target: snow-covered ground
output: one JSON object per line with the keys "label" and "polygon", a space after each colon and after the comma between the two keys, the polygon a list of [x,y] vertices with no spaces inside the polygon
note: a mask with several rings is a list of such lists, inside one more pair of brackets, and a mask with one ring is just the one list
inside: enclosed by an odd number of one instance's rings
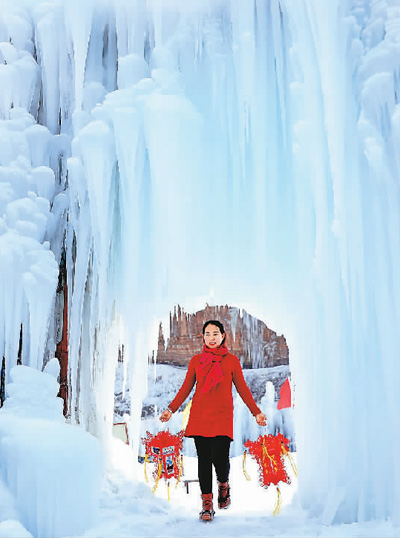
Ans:
{"label": "snow-covered ground", "polygon": [[[131,449],[116,439],[113,444],[113,465],[105,473],[98,516],[95,524],[85,532],[74,538],[187,537],[245,537],[256,536],[315,537],[357,537],[361,538],[398,537],[400,530],[387,521],[332,525],[324,525],[317,519],[313,520],[299,507],[296,495],[297,481],[290,469],[292,485],[281,485],[282,503],[280,514],[272,516],[276,501],[276,490],[272,487],[266,490],[258,485],[255,463],[247,458],[246,467],[252,479],[249,483],[242,473],[242,458],[236,457],[231,459],[232,506],[227,510],[216,510],[214,521],[210,523],[199,522],[200,498],[198,484],[191,484],[188,495],[182,482],[175,489],[175,481],[171,482],[170,492],[171,502],[167,501],[167,489],[165,483],[161,481],[156,493],[152,493],[153,482],[145,483],[143,465],[138,463],[139,482],[134,482],[134,460]],[[32,536],[18,520],[18,512],[13,504],[12,495],[0,481],[0,538],[28,538]],[[185,478],[196,478],[196,459],[184,457]],[[65,511],[70,510],[66,504]]]}
{"label": "snow-covered ground", "polygon": [[[86,538],[111,537],[125,538],[132,537],[227,537],[268,536],[307,537],[316,536],[339,537],[394,537],[399,536],[400,529],[385,521],[359,524],[324,525],[317,519],[313,520],[300,508],[296,498],[297,480],[289,465],[288,470],[292,480],[291,485],[281,484],[282,502],[280,514],[272,516],[277,497],[274,485],[265,490],[258,485],[256,463],[247,457],[246,468],[251,478],[250,482],[246,480],[242,471],[242,457],[231,458],[231,472],[232,504],[228,510],[216,510],[215,519],[210,523],[201,522],[198,518],[200,507],[200,491],[197,483],[190,484],[188,495],[182,482],[175,489],[175,480],[171,481],[170,492],[170,503],[167,499],[167,486],[162,481],[155,493],[151,493],[153,482],[148,471],[150,483],[145,482],[143,466],[139,464],[139,483],[135,484],[131,479],[133,475],[133,460],[131,450],[116,439],[113,446],[114,454],[113,461],[115,467],[107,472],[102,493],[99,517],[97,523],[82,536]],[[196,458],[184,457],[185,477],[186,479],[196,478]]]}
{"label": "snow-covered ground", "polygon": [[166,483],[161,480],[156,492],[152,493],[153,481],[152,476],[153,464],[147,464],[148,484],[145,479],[144,464],[140,464],[130,446],[115,438],[105,442],[100,450],[99,441],[80,428],[66,424],[62,416],[62,401],[55,397],[57,389],[56,377],[58,364],[53,360],[43,373],[25,366],[16,366],[11,373],[13,383],[8,386],[9,397],[0,412],[0,538],[58,537],[93,538],[232,536],[267,536],[394,537],[399,536],[400,529],[387,521],[334,525],[323,525],[323,518],[314,519],[300,507],[297,495],[298,483],[293,467],[287,461],[287,470],[292,484],[281,484],[282,502],[280,514],[273,516],[278,494],[274,485],[265,490],[258,485],[258,475],[256,462],[247,456],[246,469],[252,480],[245,479],[242,467],[244,459],[240,456],[231,458],[231,470],[232,506],[227,510],[217,512],[214,522],[208,523],[199,522],[200,494],[198,483],[191,483],[187,494],[183,479],[196,479],[196,457],[184,456],[184,474],[179,484],[171,480],[169,502]]}

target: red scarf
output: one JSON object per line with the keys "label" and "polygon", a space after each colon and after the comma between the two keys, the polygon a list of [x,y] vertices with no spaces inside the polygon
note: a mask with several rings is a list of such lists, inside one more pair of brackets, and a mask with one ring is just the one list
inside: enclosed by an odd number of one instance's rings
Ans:
{"label": "red scarf", "polygon": [[228,354],[228,348],[223,344],[215,349],[208,348],[205,344],[203,347],[203,352],[200,361],[200,376],[206,378],[202,389],[202,393],[209,392],[217,386],[221,382],[224,377],[220,363],[224,355]]}

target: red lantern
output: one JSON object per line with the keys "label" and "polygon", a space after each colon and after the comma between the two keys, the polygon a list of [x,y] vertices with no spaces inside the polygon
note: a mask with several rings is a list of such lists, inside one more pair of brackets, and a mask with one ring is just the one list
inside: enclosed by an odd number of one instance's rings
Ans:
{"label": "red lantern", "polygon": [[146,432],[147,438],[141,438],[146,450],[145,459],[145,473],[147,482],[146,463],[150,461],[155,464],[155,468],[153,472],[153,476],[155,480],[155,484],[153,488],[153,492],[156,490],[160,479],[163,478],[167,481],[169,487],[169,479],[175,476],[178,485],[183,469],[183,465],[181,453],[183,442],[184,431],[180,431],[177,435],[170,434],[169,430],[164,430],[153,436],[150,432]]}
{"label": "red lantern", "polygon": [[250,454],[257,462],[259,466],[259,481],[261,486],[266,488],[272,483],[276,485],[280,482],[290,483],[290,479],[284,466],[283,457],[288,451],[289,440],[280,433],[276,436],[270,435],[261,436],[254,442],[247,440],[244,445],[248,450]]}
{"label": "red lantern", "polygon": [[[289,440],[280,433],[277,435],[260,435],[256,441],[247,440],[244,445],[248,450],[250,455],[257,461],[259,468],[259,482],[262,487],[267,488],[272,484],[276,484],[278,497],[276,506],[274,512],[274,516],[279,512],[281,501],[281,494],[278,486],[279,482],[291,483],[290,478],[286,471],[283,459],[283,456],[290,456],[289,449]],[[245,450],[243,464],[243,470],[247,480],[251,480],[245,469],[245,460],[247,450]],[[289,459],[293,467],[291,459]]]}

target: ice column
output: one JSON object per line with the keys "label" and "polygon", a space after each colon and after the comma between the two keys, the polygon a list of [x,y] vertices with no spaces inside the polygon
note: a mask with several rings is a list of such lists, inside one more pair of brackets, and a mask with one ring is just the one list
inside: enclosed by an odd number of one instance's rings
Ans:
{"label": "ice column", "polygon": [[[396,357],[399,341],[396,329],[400,301],[398,276],[399,238],[391,233],[398,228],[399,209],[398,170],[392,148],[396,140],[396,103],[398,62],[393,51],[398,49],[398,9],[379,3],[373,4],[369,14],[359,4],[348,10],[338,2],[327,4],[308,2],[303,4],[284,4],[293,40],[291,55],[292,73],[296,73],[291,88],[291,108],[293,112],[294,154],[294,182],[298,228],[298,287],[303,307],[293,344],[300,361],[293,369],[297,387],[296,410],[300,475],[300,493],[305,504],[326,523],[392,517],[398,521],[398,467],[392,447],[397,443],[399,397],[394,382],[399,369]],[[378,457],[380,442],[389,430],[394,444],[387,447],[384,458]]]}
{"label": "ice column", "polygon": [[35,126],[35,117],[29,113],[37,113],[40,89],[39,80],[39,68],[33,56],[33,27],[25,11],[10,9],[4,16],[0,30],[0,76],[1,80],[0,91],[0,255],[0,353],[6,357],[7,380],[11,367],[17,363],[21,324],[23,338],[22,361],[37,368],[42,367],[58,275],[58,266],[54,254],[50,249],[51,231],[55,216],[51,211],[51,204],[56,203],[55,173],[49,168],[50,160],[55,157],[53,139],[47,128]]}

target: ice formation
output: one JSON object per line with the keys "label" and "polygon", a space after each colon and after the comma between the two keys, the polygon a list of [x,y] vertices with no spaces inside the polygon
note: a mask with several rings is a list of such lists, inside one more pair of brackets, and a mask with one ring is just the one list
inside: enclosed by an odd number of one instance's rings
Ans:
{"label": "ice formation", "polygon": [[99,493],[102,479],[103,454],[99,441],[81,428],[66,424],[63,415],[63,401],[57,397],[59,386],[55,377],[50,373],[42,372],[30,367],[19,365],[12,368],[10,375],[12,381],[8,386],[8,397],[0,413],[0,471],[6,485],[15,498],[22,524],[32,535],[46,538],[80,534],[93,523],[97,514]]}
{"label": "ice formation", "polygon": [[174,305],[212,294],[216,301],[241,306],[287,335],[296,394],[296,422],[300,496],[305,507],[325,522],[391,518],[400,524],[400,471],[396,450],[399,440],[399,314],[400,308],[399,169],[400,111],[399,107],[400,3],[396,0],[250,0],[231,0],[180,2],[176,0],[58,1],[3,0],[0,23],[0,348],[7,358],[7,373],[17,360],[20,329],[23,324],[23,363],[39,368],[55,352],[51,320],[62,248],[66,251],[69,295],[70,417],[101,437],[111,430],[115,370],[119,350],[123,345],[131,387],[133,431],[139,432],[141,401],[146,392],[146,356],[157,336],[158,323]]}

